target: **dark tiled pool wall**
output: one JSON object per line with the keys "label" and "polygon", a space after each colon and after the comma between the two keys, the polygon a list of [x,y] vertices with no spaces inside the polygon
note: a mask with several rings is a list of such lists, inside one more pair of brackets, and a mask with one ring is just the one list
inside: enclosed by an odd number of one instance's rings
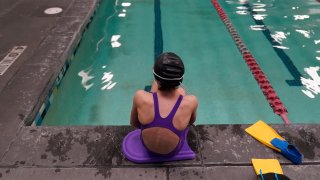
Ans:
{"label": "dark tiled pool wall", "polygon": [[42,122],[52,103],[56,93],[57,93],[59,85],[60,85],[61,81],[65,74],[68,69],[70,63],[70,59],[66,61],[63,67],[60,71],[57,78],[56,78],[55,82],[53,86],[49,91],[47,96],[45,100],[42,104],[39,110],[36,114],[35,121],[34,119],[34,124],[37,126],[41,125]]}

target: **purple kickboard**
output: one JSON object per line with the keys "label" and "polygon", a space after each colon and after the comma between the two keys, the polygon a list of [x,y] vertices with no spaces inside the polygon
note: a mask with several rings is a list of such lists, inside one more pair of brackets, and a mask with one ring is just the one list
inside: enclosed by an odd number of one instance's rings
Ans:
{"label": "purple kickboard", "polygon": [[[138,163],[147,163],[164,162],[171,161],[184,160],[193,159],[195,158],[195,154],[191,149],[188,144],[186,139],[185,143],[183,144],[181,149],[178,153],[173,156],[169,157],[151,154],[148,151],[142,143],[140,136],[141,136],[141,129],[137,129],[129,133],[124,139],[122,145],[122,151],[127,159],[133,162]],[[186,136],[188,132],[187,130],[186,134]]]}

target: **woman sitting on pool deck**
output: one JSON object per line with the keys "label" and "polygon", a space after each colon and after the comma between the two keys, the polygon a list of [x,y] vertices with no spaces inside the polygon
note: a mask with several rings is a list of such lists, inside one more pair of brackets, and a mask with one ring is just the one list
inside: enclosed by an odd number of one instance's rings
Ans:
{"label": "woman sitting on pool deck", "polygon": [[[168,52],[160,55],[157,59],[153,67],[154,81],[151,89],[151,93],[142,90],[138,90],[134,95],[133,104],[131,112],[130,124],[135,127],[140,129],[135,131],[141,137],[136,141],[141,141],[142,147],[139,149],[145,149],[146,153],[140,156],[149,156],[147,157],[136,157],[130,157],[130,152],[127,153],[125,145],[123,143],[123,151],[127,158],[135,162],[156,162],[187,159],[194,158],[195,154],[190,149],[186,141],[186,136],[188,132],[188,126],[194,123],[196,118],[196,112],[198,104],[197,98],[192,95],[187,95],[184,89],[179,87],[182,82],[185,69],[182,60],[174,53]],[[127,135],[124,141],[130,141]],[[135,145],[132,141],[132,146],[138,146],[140,145]],[[181,151],[184,151],[183,155],[181,157]],[[128,151],[132,148],[129,146],[128,146]],[[132,147],[137,151],[137,147]],[[175,158],[170,158],[175,156]]]}

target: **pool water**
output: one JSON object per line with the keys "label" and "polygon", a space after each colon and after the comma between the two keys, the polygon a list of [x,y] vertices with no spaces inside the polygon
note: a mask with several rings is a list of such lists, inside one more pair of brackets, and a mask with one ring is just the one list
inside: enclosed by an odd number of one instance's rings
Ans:
{"label": "pool water", "polygon": [[[53,101],[41,125],[128,125],[133,96],[135,91],[150,86],[153,80],[152,69],[155,54],[160,53],[155,48],[160,44],[163,51],[172,51],[181,56],[185,64],[186,72],[183,84],[189,93],[196,95],[199,101],[198,116],[196,124],[242,124],[253,123],[260,119],[270,123],[282,123],[281,117],[277,116],[273,111],[242,57],[229,33],[217,13],[210,0],[186,0],[182,2],[177,0],[138,0],[134,1],[108,0],[102,1],[73,58],[70,66],[57,91],[53,92]],[[320,79],[319,75],[320,53],[319,21],[320,3],[314,0],[293,0],[289,1],[277,0],[220,0],[219,2],[227,14],[246,45],[255,58],[288,111],[288,118],[294,123],[318,123],[320,118]],[[161,14],[155,10],[155,3],[159,3]],[[156,23],[161,17],[161,27]]]}

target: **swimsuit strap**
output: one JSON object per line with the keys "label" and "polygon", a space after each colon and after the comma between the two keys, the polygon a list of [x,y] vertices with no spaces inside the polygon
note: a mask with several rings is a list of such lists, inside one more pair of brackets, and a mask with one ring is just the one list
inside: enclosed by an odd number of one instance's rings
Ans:
{"label": "swimsuit strap", "polygon": [[154,93],[151,94],[153,94],[154,108],[154,114],[155,112],[154,117],[154,121],[153,122],[156,120],[161,118],[159,107],[159,104],[157,94],[155,91]]}
{"label": "swimsuit strap", "polygon": [[162,118],[160,114],[158,97],[156,92],[153,93],[154,107],[154,111],[155,115],[154,116],[154,120],[150,123],[146,125],[141,125],[141,128],[142,130],[148,128],[157,127],[161,127],[166,128],[170,130],[176,134],[180,139],[183,138],[183,131],[180,131],[176,129],[173,125],[173,119],[182,101],[183,97],[181,94],[178,99],[173,108],[167,117],[163,118]]}
{"label": "swimsuit strap", "polygon": [[[154,116],[154,120],[150,123],[145,125],[141,125],[141,132],[145,129],[155,127],[160,127],[168,129],[174,133],[179,137],[179,142],[174,150],[173,150],[168,154],[164,156],[171,156],[177,153],[181,150],[182,146],[185,142],[186,136],[187,131],[188,133],[188,128],[187,128],[182,131],[177,130],[173,125],[173,119],[182,101],[183,97],[181,94],[178,99],[173,108],[167,117],[163,118],[161,117],[159,107],[158,97],[156,92],[153,93],[154,107],[154,111],[155,115]],[[141,135],[141,140],[144,145],[144,142]],[[146,147],[145,145],[146,149],[149,149]],[[150,153],[152,153],[151,150]]]}

